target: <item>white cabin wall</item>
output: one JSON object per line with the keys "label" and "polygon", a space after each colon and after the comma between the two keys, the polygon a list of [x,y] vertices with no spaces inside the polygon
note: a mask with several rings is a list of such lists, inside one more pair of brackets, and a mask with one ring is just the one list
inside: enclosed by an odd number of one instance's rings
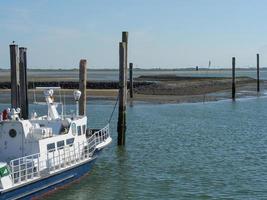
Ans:
{"label": "white cabin wall", "polygon": [[[5,161],[9,160],[23,156],[23,151],[25,136],[24,138],[24,133],[22,128],[22,124],[18,121],[11,121],[7,122],[2,122],[0,126],[0,161]],[[12,129],[16,130],[16,136],[14,137],[10,137],[9,131],[11,130]]]}
{"label": "white cabin wall", "polygon": [[53,128],[52,129],[53,134],[55,134],[56,135],[60,133],[62,126],[62,120],[60,119],[56,119],[58,120],[31,120],[31,122],[40,124],[41,128],[42,126],[47,127]]}
{"label": "white cabin wall", "polygon": [[[27,120],[22,120],[24,121],[5,121],[1,123],[0,128],[0,160],[8,160],[20,157],[37,153],[39,153],[39,144],[38,140],[35,139],[31,133],[32,124]],[[16,130],[16,134],[17,133],[15,137],[10,137],[9,131],[11,130],[12,129]]]}

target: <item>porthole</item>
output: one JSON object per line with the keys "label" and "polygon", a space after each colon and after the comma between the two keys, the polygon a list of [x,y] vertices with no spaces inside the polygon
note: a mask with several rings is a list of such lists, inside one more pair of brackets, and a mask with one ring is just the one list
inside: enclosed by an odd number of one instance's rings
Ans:
{"label": "porthole", "polygon": [[13,138],[16,137],[17,132],[16,131],[15,129],[11,129],[9,132],[9,136]]}

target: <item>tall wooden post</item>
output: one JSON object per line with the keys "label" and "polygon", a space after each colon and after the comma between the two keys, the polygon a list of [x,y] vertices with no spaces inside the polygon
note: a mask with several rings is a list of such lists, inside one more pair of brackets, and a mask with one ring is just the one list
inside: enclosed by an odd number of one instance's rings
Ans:
{"label": "tall wooden post", "polygon": [[235,101],[236,88],[235,81],[235,57],[233,57],[232,60],[232,100]]}
{"label": "tall wooden post", "polygon": [[[128,74],[127,69],[128,71],[128,65],[127,67],[128,63],[128,32],[124,31],[122,33],[122,42],[127,43],[124,45],[126,45],[125,49],[126,53],[125,51],[126,56],[125,54],[126,70],[125,68],[126,72],[125,71],[126,74],[126,80],[128,80]],[[125,95],[127,96],[127,92]]]}
{"label": "tall wooden post", "polygon": [[19,59],[20,57],[19,65],[20,71],[19,69],[20,79],[20,99],[21,117],[24,119],[28,119],[29,112],[28,107],[28,91],[27,72],[27,48],[21,47],[19,49]]}
{"label": "tall wooden post", "polygon": [[126,43],[125,46],[126,44],[125,50],[126,48],[126,57],[125,55],[126,59],[126,64],[128,64],[128,32],[124,31],[122,33],[122,42]]}
{"label": "tall wooden post", "polygon": [[126,99],[127,87],[126,70],[127,66],[126,59],[126,43],[124,42],[120,42],[119,45],[119,103],[118,120],[117,129],[118,135],[118,139],[117,144],[120,145],[125,145],[125,141],[126,123]]}
{"label": "tall wooden post", "polygon": [[79,70],[79,89],[81,92],[81,96],[79,102],[79,115],[86,115],[86,92],[87,76],[87,60],[83,59],[81,61],[80,59]]}
{"label": "tall wooden post", "polygon": [[129,72],[130,86],[130,98],[133,98],[133,63],[130,63],[129,66]]}
{"label": "tall wooden post", "polygon": [[259,62],[259,54],[257,54],[257,92],[260,92],[260,73],[259,70],[260,72],[259,65],[260,65]]}
{"label": "tall wooden post", "polygon": [[18,45],[12,44],[10,46],[10,55],[11,73],[10,72],[11,80],[11,108],[18,108],[20,105],[19,93],[20,89],[19,78],[19,60],[18,49]]}

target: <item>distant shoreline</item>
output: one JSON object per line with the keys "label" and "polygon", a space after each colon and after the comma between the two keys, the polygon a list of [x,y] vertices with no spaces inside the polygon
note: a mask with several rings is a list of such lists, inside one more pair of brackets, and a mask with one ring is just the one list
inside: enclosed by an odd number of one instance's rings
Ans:
{"label": "distant shoreline", "polygon": [[[195,71],[197,72],[195,68],[190,67],[188,68],[134,68],[134,71],[152,71],[150,72],[157,71],[163,71],[161,72],[168,71]],[[28,71],[31,72],[41,71],[42,72],[57,71],[70,72],[75,71],[79,71],[79,70],[78,66],[77,68],[69,68],[71,69],[65,68],[28,68]],[[199,67],[198,71],[211,71],[209,72],[216,71],[232,71],[232,69],[230,68],[215,68]],[[88,71],[118,71],[118,68],[90,68],[89,66]],[[255,66],[254,68],[250,67],[251,68],[236,68],[236,71],[256,71],[256,70]],[[0,73],[1,71],[5,72],[9,72],[11,70],[8,68],[0,68]],[[267,70],[267,67],[263,67],[259,69],[265,71]]]}

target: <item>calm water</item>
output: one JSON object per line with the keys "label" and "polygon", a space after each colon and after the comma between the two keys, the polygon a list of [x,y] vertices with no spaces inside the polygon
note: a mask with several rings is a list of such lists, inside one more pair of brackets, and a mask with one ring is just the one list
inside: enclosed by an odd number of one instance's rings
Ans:
{"label": "calm water", "polygon": [[[71,200],[100,199],[197,199],[267,199],[267,98],[258,98],[238,100],[234,103],[227,101],[209,103],[183,104],[175,105],[169,104],[165,105],[137,104],[132,107],[128,107],[128,122],[127,139],[127,144],[125,148],[117,148],[116,139],[115,118],[112,123],[112,134],[114,141],[112,145],[101,154],[92,172],[81,180],[64,189],[60,190],[45,198],[52,200],[60,199]],[[99,103],[89,102],[88,114],[91,126],[102,125],[107,121],[113,106],[111,102]]]}

